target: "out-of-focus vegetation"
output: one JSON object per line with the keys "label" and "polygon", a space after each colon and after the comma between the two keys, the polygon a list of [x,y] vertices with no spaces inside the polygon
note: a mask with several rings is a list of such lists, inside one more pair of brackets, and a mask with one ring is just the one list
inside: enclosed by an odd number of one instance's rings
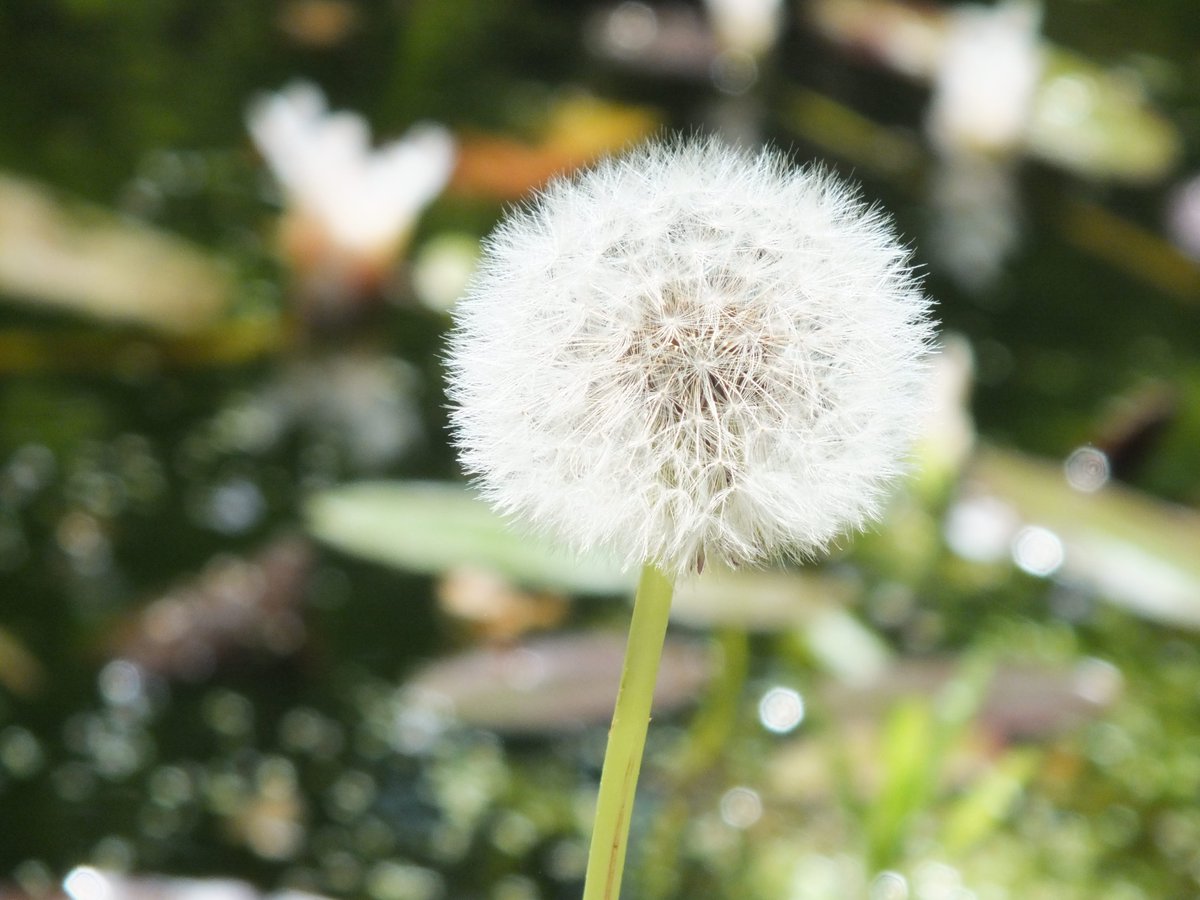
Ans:
{"label": "out-of-focus vegetation", "polygon": [[[643,898],[1126,899],[1200,896],[1200,267],[1200,23],[1193,0],[1054,0],[986,6],[831,0],[624,3],[460,0],[17,1],[0,4],[0,897],[325,897],[392,899],[578,897],[607,716],[619,668],[628,578],[602,559],[574,560],[545,541],[515,534],[463,488],[446,434],[439,356],[452,305],[499,213],[553,176],[661,129],[708,129],[745,143],[772,141],[859,178],[910,237],[947,336],[926,438],[884,525],[816,563],[761,572],[709,572],[680,588],[633,832],[626,894]],[[271,136],[251,111],[282,89]],[[446,128],[455,149],[427,139],[431,122]]]}

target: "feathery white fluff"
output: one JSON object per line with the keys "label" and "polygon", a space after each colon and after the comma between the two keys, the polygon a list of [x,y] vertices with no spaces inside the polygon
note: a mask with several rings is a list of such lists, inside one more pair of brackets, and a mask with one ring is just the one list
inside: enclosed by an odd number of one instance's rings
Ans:
{"label": "feathery white fluff", "polygon": [[874,518],[919,422],[931,326],[928,304],[886,215],[861,203],[854,189],[821,170],[794,168],[776,151],[753,154],[708,139],[653,144],[551,185],[534,204],[503,221],[489,241],[473,284],[459,305],[448,357],[453,424],[465,467],[497,508],[565,540],[579,550],[606,549],[631,565],[649,562],[678,575],[710,557],[735,564],[816,552],[845,530],[860,528]]}

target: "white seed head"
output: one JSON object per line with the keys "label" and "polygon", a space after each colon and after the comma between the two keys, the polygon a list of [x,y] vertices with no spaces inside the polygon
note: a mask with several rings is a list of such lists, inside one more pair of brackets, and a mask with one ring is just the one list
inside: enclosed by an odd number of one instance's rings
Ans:
{"label": "white seed head", "polygon": [[504,221],[488,241],[474,282],[459,305],[448,357],[453,424],[464,465],[496,508],[564,539],[578,550],[605,549],[631,565],[650,562],[679,575],[711,557],[734,564],[813,554],[845,530],[861,528],[875,517],[919,422],[930,332],[928,304],[886,216],[858,201],[855,190],[821,170],[793,168],[778,152],[751,153],[700,139],[651,145],[549,186],[535,203]]}

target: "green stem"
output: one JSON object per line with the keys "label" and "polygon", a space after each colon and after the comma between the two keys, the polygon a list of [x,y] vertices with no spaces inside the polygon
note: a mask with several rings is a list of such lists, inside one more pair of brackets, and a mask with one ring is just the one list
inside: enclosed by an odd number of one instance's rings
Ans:
{"label": "green stem", "polygon": [[636,595],[619,689],[603,765],[582,900],[618,900],[632,810],[650,717],[653,694],[666,633],[674,581],[651,565],[643,568]]}
{"label": "green stem", "polygon": [[723,752],[740,710],[739,702],[747,675],[749,655],[748,635],[744,630],[726,629],[717,635],[722,661],[719,675],[710,683],[707,696],[693,718],[678,752],[667,761],[667,782],[672,795],[649,828],[640,874],[641,897],[651,900],[676,896],[682,879],[679,863],[682,835],[690,814],[690,806],[687,800],[689,784],[708,772]]}

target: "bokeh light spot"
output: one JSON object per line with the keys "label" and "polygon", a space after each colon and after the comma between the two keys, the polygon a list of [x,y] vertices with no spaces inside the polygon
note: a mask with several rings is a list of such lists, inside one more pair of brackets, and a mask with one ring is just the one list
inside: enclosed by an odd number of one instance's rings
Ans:
{"label": "bokeh light spot", "polygon": [[1028,526],[1021,529],[1013,539],[1012,548],[1013,561],[1022,570],[1029,574],[1040,577],[1047,577],[1055,573],[1061,566],[1065,557],[1065,551],[1061,540],[1054,532],[1039,526]]}
{"label": "bokeh light spot", "polygon": [[722,821],[729,826],[740,830],[749,828],[759,821],[763,813],[763,806],[762,801],[758,793],[747,787],[735,787],[726,792],[721,798],[719,806]]}
{"label": "bokeh light spot", "polygon": [[102,873],[91,867],[84,866],[75,868],[64,878],[63,885],[64,890],[72,900],[109,900],[113,895],[112,885]]}
{"label": "bokeh light spot", "polygon": [[1103,487],[1110,479],[1110,465],[1107,456],[1097,448],[1090,446],[1082,446],[1072,452],[1064,464],[1064,472],[1067,480],[1071,487],[1081,492],[1092,493]]}
{"label": "bokeh light spot", "polygon": [[774,687],[767,691],[760,701],[758,710],[760,722],[769,731],[776,734],[785,734],[795,729],[803,720],[805,713],[805,706],[802,696],[794,690],[783,687]]}

